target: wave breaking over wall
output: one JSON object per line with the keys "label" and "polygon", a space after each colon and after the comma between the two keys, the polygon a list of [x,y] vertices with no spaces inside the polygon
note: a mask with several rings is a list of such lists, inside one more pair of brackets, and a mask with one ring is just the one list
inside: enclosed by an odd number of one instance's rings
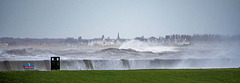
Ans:
{"label": "wave breaking over wall", "polygon": [[[203,69],[210,68],[229,68],[229,67],[233,68],[237,68],[240,66],[237,62],[240,60],[236,59],[230,59],[232,60],[226,59],[163,59],[143,60],[133,60],[122,59],[118,60],[61,60],[60,66],[60,70],[123,70],[142,69],[172,69],[187,68],[194,69],[199,68]],[[30,63],[31,64],[35,64],[36,68],[37,69],[41,71],[49,71],[50,69],[50,61],[46,60],[42,60],[44,61],[1,61],[0,64],[0,71],[12,71],[10,70],[20,71],[24,70],[23,65],[26,64]]]}
{"label": "wave breaking over wall", "polygon": [[54,48],[50,49],[32,48],[21,48],[15,49],[17,48],[7,49],[0,49],[0,71],[19,70],[24,70],[23,67],[24,64],[35,64],[37,69],[41,71],[46,71],[50,70],[50,63],[49,61],[50,57],[57,56],[61,57],[61,70],[120,70],[143,69],[171,69],[194,68],[236,68],[240,67],[240,55],[239,51],[240,49],[240,45],[238,42],[234,43],[216,43],[212,44],[206,43],[197,44],[186,46],[176,46],[158,45],[153,43],[137,41],[138,40],[131,40],[124,43],[118,48],[99,48],[89,47],[86,49],[80,48],[82,47],[76,48],[62,48],[58,50]]}

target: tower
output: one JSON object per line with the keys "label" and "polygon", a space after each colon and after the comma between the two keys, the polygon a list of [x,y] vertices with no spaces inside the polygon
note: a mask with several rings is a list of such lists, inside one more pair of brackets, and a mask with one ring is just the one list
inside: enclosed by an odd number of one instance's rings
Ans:
{"label": "tower", "polygon": [[119,32],[118,33],[117,40],[119,40],[120,39]]}

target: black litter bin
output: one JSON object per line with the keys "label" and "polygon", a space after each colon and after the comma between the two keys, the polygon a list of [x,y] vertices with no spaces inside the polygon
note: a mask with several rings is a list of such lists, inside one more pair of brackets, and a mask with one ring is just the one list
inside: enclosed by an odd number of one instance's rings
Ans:
{"label": "black litter bin", "polygon": [[60,70],[60,57],[51,57],[51,70]]}

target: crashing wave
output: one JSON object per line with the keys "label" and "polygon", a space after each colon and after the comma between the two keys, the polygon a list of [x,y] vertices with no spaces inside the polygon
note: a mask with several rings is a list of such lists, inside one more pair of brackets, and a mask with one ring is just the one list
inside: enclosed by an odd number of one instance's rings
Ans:
{"label": "crashing wave", "polygon": [[124,49],[112,48],[106,48],[108,49],[104,49],[100,51],[111,52],[118,52],[122,51],[133,52],[138,52],[136,50],[130,49]]}
{"label": "crashing wave", "polygon": [[176,52],[164,51],[166,52],[156,53],[149,51],[137,51],[133,49],[128,48],[130,49],[126,49],[112,48],[106,48],[108,49],[104,49],[97,52],[105,52],[118,53],[144,53],[157,54],[162,55],[165,54],[174,53]]}
{"label": "crashing wave", "polygon": [[159,53],[166,52],[173,52],[177,51],[176,48],[177,47],[168,46],[154,45],[153,43],[153,45],[149,43],[136,40],[131,40],[126,42],[125,42],[118,48],[121,49],[132,49],[136,51],[143,52]]}
{"label": "crashing wave", "polygon": [[11,50],[7,50],[4,52],[3,53],[14,55],[30,55],[32,54],[27,51],[29,49],[13,49]]}

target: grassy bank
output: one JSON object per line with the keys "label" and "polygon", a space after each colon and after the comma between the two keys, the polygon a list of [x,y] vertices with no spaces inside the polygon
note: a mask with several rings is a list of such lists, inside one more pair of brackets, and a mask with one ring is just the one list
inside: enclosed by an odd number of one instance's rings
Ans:
{"label": "grassy bank", "polygon": [[178,82],[176,83],[182,82],[186,83],[187,82],[197,82],[202,83],[206,82],[211,83],[240,83],[240,70],[239,68],[237,69],[174,69],[170,70],[172,69],[145,70],[115,70],[117,71],[112,70],[108,71],[99,70],[95,70],[87,71],[89,70],[81,71],[1,71],[0,74],[0,83],[4,83],[9,82],[13,83],[22,82],[30,82],[28,83],[37,82],[41,83],[50,82],[75,82],[82,83],[80,82],[87,83],[112,83],[116,82],[125,83],[135,83],[144,82],[148,83],[151,82],[156,83],[163,82],[161,83]]}

